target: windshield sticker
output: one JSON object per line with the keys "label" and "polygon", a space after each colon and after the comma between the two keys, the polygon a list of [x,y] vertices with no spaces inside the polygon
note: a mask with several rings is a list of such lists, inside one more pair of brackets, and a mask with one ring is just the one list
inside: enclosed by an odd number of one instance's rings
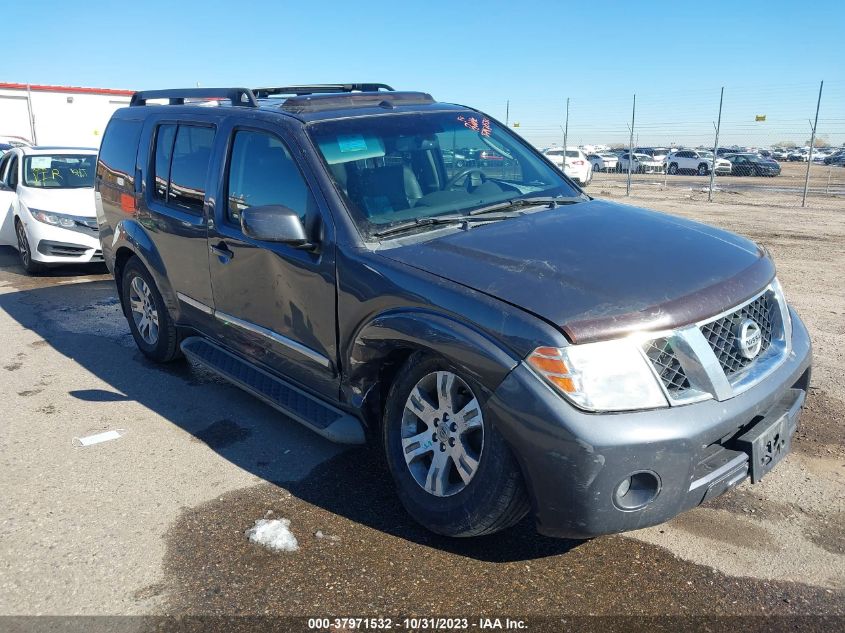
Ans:
{"label": "windshield sticker", "polygon": [[367,143],[362,135],[358,134],[359,135],[338,135],[338,143],[340,151],[345,153],[348,152],[354,152],[367,151],[368,149]]}
{"label": "windshield sticker", "polygon": [[34,156],[30,158],[30,166],[32,170],[40,169],[44,170],[50,168],[52,163],[52,158],[49,156]]}
{"label": "windshield sticker", "polygon": [[478,132],[483,136],[487,137],[491,136],[491,123],[489,119],[483,117],[479,122],[479,119],[475,117],[465,117],[462,115],[457,117],[457,120],[463,122],[464,126],[469,129]]}
{"label": "windshield sticker", "polygon": [[32,167],[30,170],[32,174],[32,179],[35,185],[42,185],[48,180],[52,181],[59,180],[61,177],[59,170],[55,168],[38,168]]}

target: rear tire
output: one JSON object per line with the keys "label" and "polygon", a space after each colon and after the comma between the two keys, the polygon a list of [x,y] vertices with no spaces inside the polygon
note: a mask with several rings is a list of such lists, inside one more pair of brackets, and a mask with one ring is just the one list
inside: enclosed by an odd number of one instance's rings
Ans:
{"label": "rear tire", "polygon": [[390,389],[384,412],[382,433],[386,459],[404,507],[417,522],[433,532],[452,537],[470,537],[494,533],[516,524],[528,512],[529,504],[519,467],[503,438],[485,417],[486,391],[461,370],[438,356],[415,352],[399,372]]}
{"label": "rear tire", "polygon": [[708,175],[709,171],[707,164],[703,163],[698,166],[697,172],[699,176],[704,176]]}
{"label": "rear tire", "polygon": [[671,163],[669,167],[669,174],[672,175],[677,175],[679,170],[678,171],[678,167],[677,163]]}
{"label": "rear tire", "polygon": [[20,263],[26,272],[31,275],[38,275],[46,270],[46,265],[33,260],[31,247],[28,240],[24,226],[20,219],[16,217],[15,222],[16,235],[18,244],[18,251]]}
{"label": "rear tire", "polygon": [[178,331],[168,311],[161,295],[152,277],[137,256],[133,256],[124,267],[121,282],[121,294],[124,311],[132,334],[139,349],[146,356],[157,363],[168,363],[182,356],[178,344],[179,340]]}

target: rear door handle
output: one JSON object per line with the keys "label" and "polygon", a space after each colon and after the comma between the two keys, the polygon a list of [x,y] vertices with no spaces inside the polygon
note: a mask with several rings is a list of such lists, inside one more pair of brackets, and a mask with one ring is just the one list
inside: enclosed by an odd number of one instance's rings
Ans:
{"label": "rear door handle", "polygon": [[234,257],[234,252],[228,248],[225,242],[221,241],[216,245],[210,245],[209,248],[211,252],[220,257],[222,263],[226,263]]}

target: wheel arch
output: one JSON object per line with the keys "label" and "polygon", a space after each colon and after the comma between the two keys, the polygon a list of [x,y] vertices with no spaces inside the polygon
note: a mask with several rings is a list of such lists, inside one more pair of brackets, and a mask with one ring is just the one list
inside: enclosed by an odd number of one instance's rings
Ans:
{"label": "wheel arch", "polygon": [[378,429],[387,394],[396,374],[413,353],[422,352],[434,353],[467,372],[468,376],[489,390],[493,391],[518,363],[519,359],[478,328],[451,316],[425,309],[409,308],[389,311],[374,316],[359,328],[348,346],[344,361],[345,375],[341,388],[346,400],[361,411],[368,429]]}
{"label": "wheel arch", "polygon": [[167,308],[174,317],[179,314],[179,304],[176,294],[168,280],[166,268],[157,248],[144,229],[137,222],[124,220],[115,227],[115,237],[112,249],[114,256],[114,277],[121,303],[123,307],[122,278],[124,268],[131,257],[136,256],[153,278]]}

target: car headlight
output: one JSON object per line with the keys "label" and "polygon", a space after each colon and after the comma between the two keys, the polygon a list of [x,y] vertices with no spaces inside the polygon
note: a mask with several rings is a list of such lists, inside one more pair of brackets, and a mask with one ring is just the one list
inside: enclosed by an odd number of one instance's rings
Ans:
{"label": "car headlight", "polygon": [[76,220],[73,216],[29,208],[30,214],[37,220],[43,223],[64,228],[76,228]]}
{"label": "car headlight", "polygon": [[547,382],[557,391],[576,406],[591,411],[621,411],[668,407],[668,402],[637,342],[628,338],[610,341],[569,346],[561,348],[539,347],[525,360]]}

